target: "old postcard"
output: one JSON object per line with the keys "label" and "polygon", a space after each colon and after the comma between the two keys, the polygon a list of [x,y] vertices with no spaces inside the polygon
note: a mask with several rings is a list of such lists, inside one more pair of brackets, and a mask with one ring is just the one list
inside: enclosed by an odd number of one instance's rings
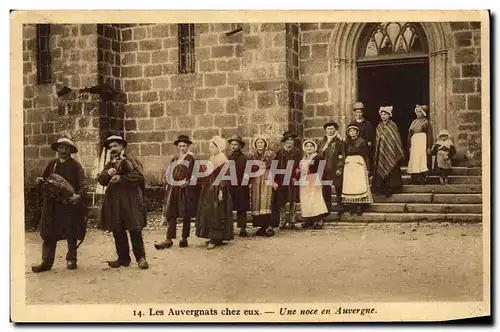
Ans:
{"label": "old postcard", "polygon": [[490,27],[488,11],[176,11],[15,11],[11,13],[11,259],[12,321],[20,322],[270,322],[439,321],[490,315]]}

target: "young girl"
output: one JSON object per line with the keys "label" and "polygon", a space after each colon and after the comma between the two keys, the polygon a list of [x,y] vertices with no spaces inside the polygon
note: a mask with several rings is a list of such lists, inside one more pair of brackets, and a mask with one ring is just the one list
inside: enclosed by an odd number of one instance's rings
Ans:
{"label": "young girl", "polygon": [[452,169],[451,158],[456,154],[456,150],[450,138],[449,132],[446,130],[441,130],[438,135],[438,139],[432,148],[431,154],[436,156],[436,171],[439,176],[441,184],[448,184],[448,177],[450,174]]}
{"label": "young girl", "polygon": [[322,158],[317,152],[317,144],[311,140],[304,140],[303,147],[304,155],[300,163],[300,169],[299,196],[301,208],[301,214],[304,221],[303,228],[321,229],[323,226],[323,218],[327,216],[329,213],[323,197],[323,188],[321,184],[321,176],[318,172],[319,164]]}
{"label": "young girl", "polygon": [[351,213],[355,210],[358,215],[362,215],[363,211],[367,204],[373,203],[373,199],[369,183],[369,176],[368,169],[370,168],[368,147],[364,139],[359,136],[359,126],[352,124],[347,127],[346,153],[343,180],[342,200],[344,204],[351,204]]}

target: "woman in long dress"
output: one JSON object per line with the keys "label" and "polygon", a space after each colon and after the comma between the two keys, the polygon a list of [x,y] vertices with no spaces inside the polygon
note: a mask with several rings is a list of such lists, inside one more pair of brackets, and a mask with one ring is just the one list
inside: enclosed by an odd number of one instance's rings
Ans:
{"label": "woman in long dress", "polygon": [[401,137],[397,125],[389,118],[392,116],[393,106],[382,106],[379,111],[382,120],[378,125],[376,129],[376,147],[374,159],[374,168],[372,186],[374,192],[380,194],[384,193],[388,197],[400,190],[403,184],[401,170],[401,163],[404,158],[404,154],[403,150]]}
{"label": "woman in long dress", "polygon": [[411,124],[409,128],[408,142],[408,146],[410,150],[410,154],[408,168],[408,172],[411,176],[412,183],[425,185],[429,169],[429,161],[431,160],[429,156],[433,141],[432,127],[428,119],[426,118],[428,109],[427,105],[416,105],[415,112],[417,117]]}
{"label": "woman in long dress", "polygon": [[[267,236],[272,237],[275,233],[274,228],[278,226],[275,222],[275,219],[272,214],[272,206],[273,190],[272,185],[269,180],[269,176],[271,165],[274,155],[272,151],[268,149],[269,143],[269,139],[263,135],[257,135],[253,143],[254,152],[249,156],[249,160],[258,161],[262,162],[265,167],[265,170],[263,174],[257,177],[252,178],[250,183],[251,187],[251,212],[254,227],[259,227],[259,228],[255,235],[258,236]],[[253,164],[252,171],[256,172],[259,166]]]}
{"label": "woman in long dress", "polygon": [[373,203],[373,199],[369,182],[369,151],[367,143],[360,135],[359,126],[352,124],[347,127],[346,156],[343,177],[343,186],[342,199],[343,203],[350,207],[351,214],[355,211],[358,215],[362,215],[367,205]]}
{"label": "woman in long dress", "polygon": [[234,225],[232,217],[232,205],[230,191],[230,180],[222,180],[221,171],[230,170],[226,165],[228,160],[224,152],[226,150],[227,144],[225,140],[218,136],[214,136],[209,143],[209,147],[211,155],[209,159],[213,166],[213,169],[209,176],[203,177],[198,205],[196,220],[196,236],[208,239],[207,244],[207,249],[213,249],[223,244],[223,241],[234,240]]}
{"label": "woman in long dress", "polygon": [[317,152],[317,144],[311,140],[305,140],[303,143],[303,148],[304,154],[300,164],[299,201],[300,199],[301,213],[302,219],[304,220],[303,227],[304,228],[322,229],[324,223],[323,218],[329,215],[329,211],[323,197],[323,188],[321,184],[321,180],[322,176],[318,172],[319,165],[322,158]]}

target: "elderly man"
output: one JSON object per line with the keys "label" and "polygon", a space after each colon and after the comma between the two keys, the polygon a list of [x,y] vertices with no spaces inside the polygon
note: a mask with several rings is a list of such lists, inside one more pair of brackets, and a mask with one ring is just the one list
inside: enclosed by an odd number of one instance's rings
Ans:
{"label": "elderly man", "polygon": [[68,269],[77,269],[77,240],[83,241],[86,231],[86,212],[84,202],[84,197],[87,189],[85,183],[84,170],[80,163],[71,157],[71,154],[76,154],[78,150],[73,141],[68,138],[61,138],[51,145],[52,150],[57,151],[57,158],[50,161],[44,170],[42,176],[35,179],[38,185],[44,183],[46,179],[54,175],[61,177],[74,188],[74,195],[67,200],[62,200],[50,195],[44,196],[41,219],[41,236],[43,240],[42,251],[42,261],[40,265],[32,266],[32,272],[37,273],[47,271],[51,269],[54,262],[57,243],[60,240],[67,240],[68,248],[66,259]]}
{"label": "elderly man", "polygon": [[108,261],[108,265],[113,268],[118,268],[122,266],[129,266],[131,261],[127,232],[129,231],[134,255],[140,269],[145,269],[149,267],[146,257],[142,234],[142,230],[146,225],[146,209],[143,196],[145,185],[142,166],[138,160],[131,156],[126,154],[124,149],[128,143],[122,137],[115,135],[108,137],[105,143],[111,154],[111,161],[106,164],[104,170],[98,175],[98,181],[102,186],[107,186],[101,210],[100,228],[113,232],[118,260]]}

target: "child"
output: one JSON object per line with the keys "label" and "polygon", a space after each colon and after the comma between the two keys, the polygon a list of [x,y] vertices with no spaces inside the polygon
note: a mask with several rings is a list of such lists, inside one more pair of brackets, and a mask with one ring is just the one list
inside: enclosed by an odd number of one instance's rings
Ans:
{"label": "child", "polygon": [[438,139],[433,146],[431,153],[432,155],[436,155],[436,171],[439,176],[441,184],[448,184],[448,177],[450,174],[452,169],[451,158],[456,154],[456,150],[450,138],[449,132],[446,130],[441,130],[438,135]]}
{"label": "child", "polygon": [[[346,154],[343,176],[342,197],[343,203],[348,204],[355,208],[357,214],[361,216],[367,204],[373,203],[373,199],[369,183],[369,156],[368,147],[364,139],[359,136],[359,128],[356,124],[352,124],[347,127]],[[351,213],[354,211],[351,208]]]}

